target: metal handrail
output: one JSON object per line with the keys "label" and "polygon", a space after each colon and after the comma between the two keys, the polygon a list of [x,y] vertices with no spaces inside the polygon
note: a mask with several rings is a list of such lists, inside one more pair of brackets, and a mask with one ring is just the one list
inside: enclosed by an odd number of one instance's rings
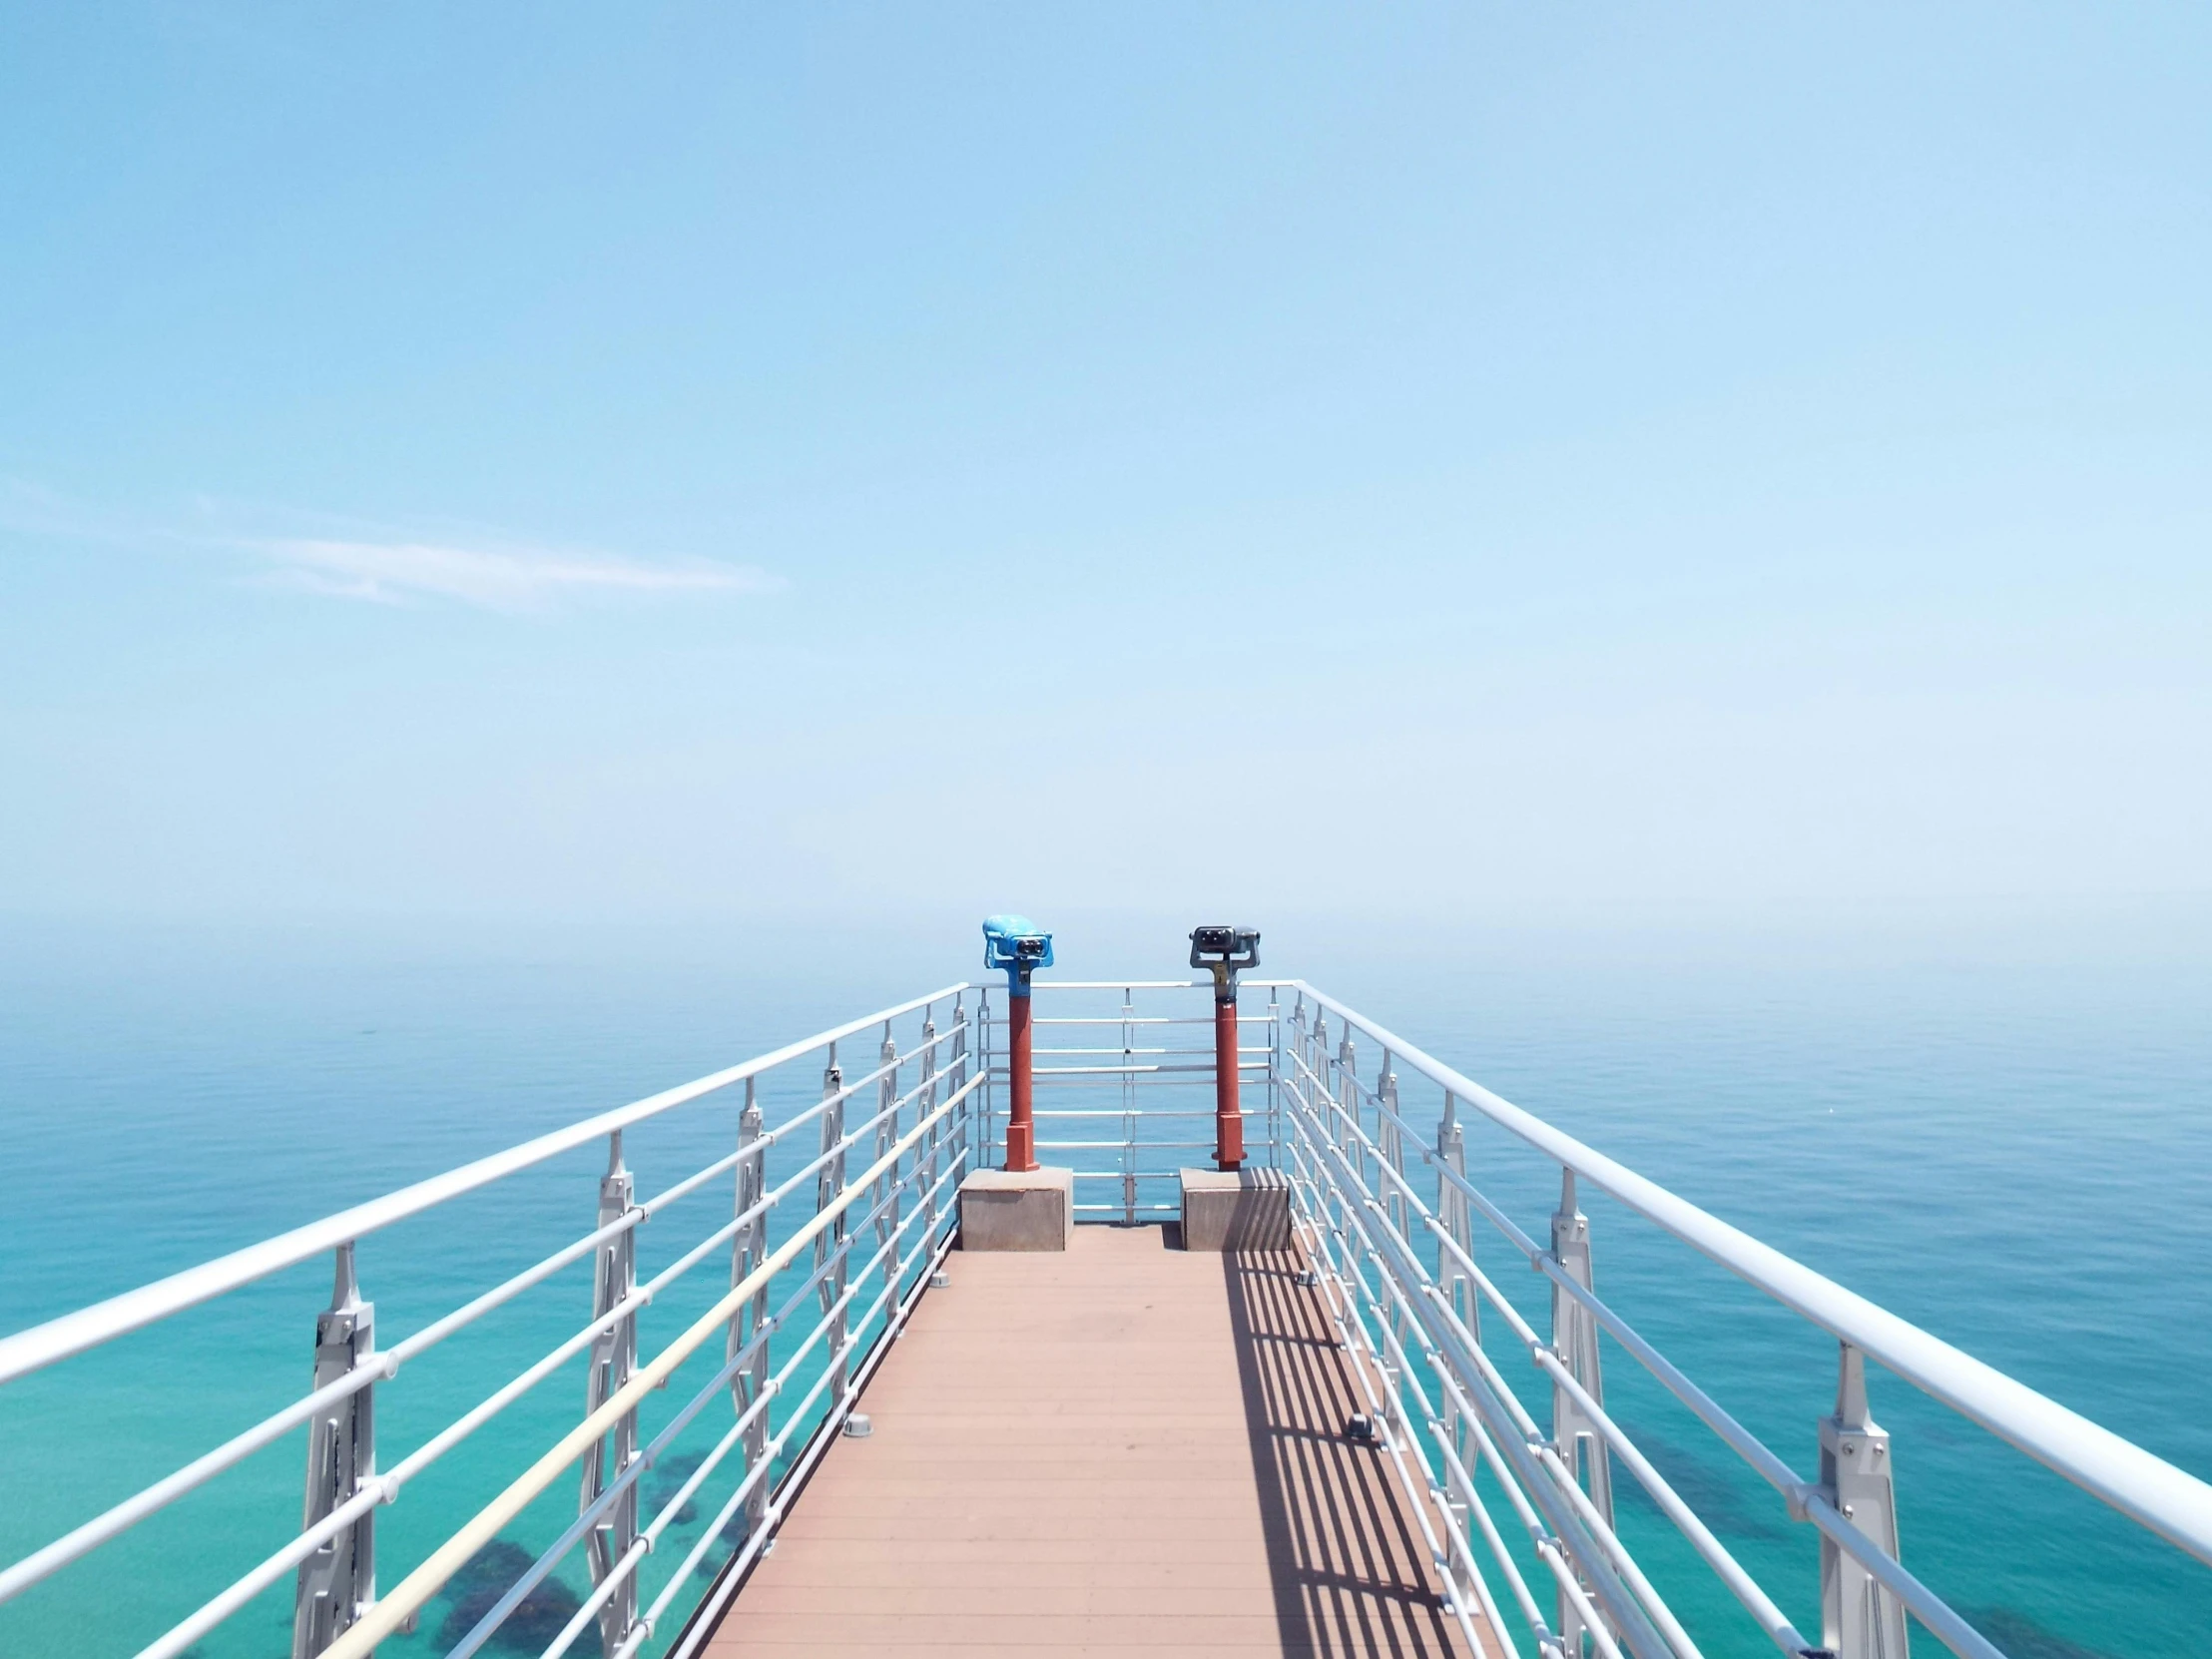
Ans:
{"label": "metal handrail", "polygon": [[513,1174],[768,1071],[808,1053],[971,988],[963,981],[851,1021],[742,1063],[572,1125],[0,1340],[0,1385],[370,1234]]}
{"label": "metal handrail", "polygon": [[[312,1418],[319,1423],[439,1342],[587,1256],[619,1249],[628,1266],[586,1323],[384,1471],[367,1472],[318,1509],[296,1535],[142,1651],[141,1659],[171,1659],[397,1495],[405,1483],[588,1348],[599,1359],[669,1285],[725,1249],[733,1256],[731,1290],[650,1361],[622,1360],[560,1440],[322,1651],[353,1659],[418,1612],[479,1546],[618,1430],[612,1477],[588,1476],[577,1517],[455,1650],[470,1653],[608,1515],[629,1517],[593,1562],[594,1589],[544,1654],[557,1657],[601,1616],[609,1655],[632,1659],[683,1597],[690,1621],[674,1652],[692,1656],[886,1352],[954,1236],[952,1191],[991,1147],[990,1093],[1007,1075],[991,1048],[993,987],[960,984],[910,1000],[0,1341],[0,1383],[319,1253],[337,1250],[341,1291],[351,1283],[353,1238],[603,1137],[613,1144],[598,1226],[384,1350],[362,1343],[352,1367],[286,1405],[0,1572],[2,1603]],[[1782,1494],[1791,1512],[1961,1656],[2003,1658],[1842,1504],[1832,1476],[1809,1483],[1594,1294],[1573,1183],[1584,1180],[1839,1340],[1849,1367],[1861,1352],[2201,1560],[2212,1561],[2212,1487],[1836,1284],[1508,1102],[1306,981],[1245,981],[1293,993],[1251,1019],[1262,1040],[1239,1048],[1251,1153],[1284,1171],[1293,1223],[1412,1520],[1450,1590],[1445,1606],[1472,1643],[1475,1611],[1513,1656],[1500,1604],[1518,1609],[1541,1655],[1561,1659],[1586,1639],[1603,1659],[1701,1659],[1698,1647],[1614,1529],[1607,1484],[1577,1472],[1578,1440],[1626,1470],[1775,1645],[1790,1656],[1817,1652],[1607,1409],[1594,1366],[1573,1358],[1562,1321],[1609,1335]],[[1124,1062],[1036,1069],[1067,1104],[1034,1109],[1072,1138],[1035,1146],[1078,1155],[1077,1181],[1123,1183],[1123,1203],[1075,1205],[1083,1214],[1172,1215],[1171,1205],[1137,1203],[1137,1182],[1167,1179],[1214,1143],[1186,1137],[1205,1111],[1172,1103],[1214,1071],[1203,1050],[1136,1044],[1136,1028],[1181,1022],[1135,1012],[1137,990],[1205,989],[1207,981],[1037,981],[1037,989],[1122,992],[1120,1017],[1040,1016],[1035,1023],[1124,1027],[1124,1045],[1035,1051]],[[1445,1133],[1459,1105],[1504,1129],[1567,1172],[1548,1247],[1469,1181],[1440,1132],[1399,1105],[1399,1068],[1443,1090]],[[741,1144],[649,1197],[632,1200],[621,1130],[742,1080],[748,1105]],[[735,1172],[738,1196],[705,1235],[649,1280],[635,1272],[633,1240],[645,1220]],[[639,1581],[655,1541],[742,1444],[743,1476],[649,1608]],[[641,1527],[638,1482],[673,1437],[724,1390],[740,1403],[712,1449]],[[1552,1290],[1553,1333],[1541,1335],[1476,1263],[1467,1229],[1474,1214],[1496,1227]],[[754,1107],[753,1078],[829,1047],[821,1097],[769,1128]],[[643,1446],[636,1433],[638,1403],[724,1331],[712,1375]],[[975,990],[948,1027],[899,1050],[889,1022]],[[1555,1399],[1553,1423],[1539,1424],[1498,1366],[1516,1350]],[[746,1536],[710,1587],[686,1590],[705,1551],[743,1509]],[[838,1068],[833,1044],[880,1025],[881,1062]],[[767,1218],[811,1187],[812,1215],[773,1250]],[[1501,1530],[1473,1474],[1485,1457],[1512,1510]],[[768,1150],[805,1128],[807,1150],[768,1182]],[[1373,1087],[1357,1074],[1352,1032],[1384,1051]],[[1505,1540],[1515,1515],[1535,1549],[1532,1575]],[[817,1300],[821,1316],[785,1347],[786,1321]],[[1407,1176],[1414,1159],[1436,1172],[1432,1204]],[[1557,1629],[1539,1606],[1531,1576],[1557,1597]],[[1485,1304],[1511,1337],[1481,1336]]]}
{"label": "metal handrail", "polygon": [[399,1630],[464,1564],[622,1418],[669,1379],[685,1360],[721,1332],[750,1301],[833,1223],[959,1102],[976,1085],[974,1080],[901,1137],[887,1153],[842,1187],[838,1194],[609,1397],[460,1528],[324,1650],[326,1659],[366,1659],[376,1644]]}
{"label": "metal handrail", "polygon": [[1300,980],[1295,990],[1365,1032],[1400,1061],[1534,1148],[1810,1322],[1868,1354],[1894,1373],[2197,1558],[2212,1564],[2212,1486],[1761,1242],[1510,1103],[1344,1003]]}
{"label": "metal handrail", "polygon": [[[6,1339],[3,1382],[331,1249],[338,1263],[338,1289],[317,1325],[316,1387],[0,1571],[0,1603],[9,1600],[309,1421],[317,1445],[342,1418],[362,1424],[361,1458],[332,1492],[309,1454],[307,1519],[287,1541],[140,1651],[140,1659],[174,1659],[296,1569],[302,1610],[309,1606],[307,1563],[365,1525],[417,1475],[589,1349],[594,1371],[615,1355],[610,1398],[593,1385],[584,1418],[595,1468],[612,1433],[614,1476],[588,1478],[579,1521],[506,1604],[509,1610],[599,1520],[618,1514],[614,1553],[594,1552],[592,1609],[618,1607],[612,1625],[633,1652],[687,1582],[689,1565],[643,1615],[630,1580],[683,1503],[665,1504],[643,1533],[635,1525],[637,1482],[658,1452],[722,1390],[740,1390],[739,1418],[683,1485],[686,1500],[742,1438],[747,1468],[732,1503],[746,1505],[753,1546],[776,1505],[757,1494],[797,1434],[831,1435],[854,1395],[849,1386],[824,1406],[824,1386],[873,1368],[924,1288],[912,1270],[940,1259],[955,1237],[950,1191],[975,1164],[974,1103],[986,1087],[965,983],[907,1001],[493,1155]],[[325,1382],[322,1321],[370,1317],[354,1286],[355,1238],[601,1138],[609,1147],[608,1175],[600,1184],[600,1225],[388,1347],[370,1345],[362,1322],[348,1362]],[[592,1318],[393,1464],[377,1469],[366,1437],[370,1392],[398,1376],[405,1363],[589,1256],[600,1263]],[[665,1378],[699,1340],[697,1327],[642,1372],[621,1357],[640,1313],[717,1252],[732,1253],[734,1284],[708,1334],[728,1330],[731,1351],[713,1378],[645,1446],[635,1439],[638,1377]],[[624,1129],[738,1083],[745,1085],[737,1149],[636,1200],[621,1148]],[[636,1276],[632,1239],[644,1222],[734,1173],[737,1205],[648,1280]],[[759,1116],[755,1080],[802,1056],[828,1051],[821,1096],[769,1128]],[[781,1311],[770,1317],[765,1287],[817,1238],[817,1263]],[[810,1186],[812,1216],[779,1250],[768,1249],[768,1217]],[[769,1185],[770,1149],[818,1122],[820,1141]],[[836,1043],[880,1027],[881,1061],[841,1070]],[[822,1299],[819,1321],[790,1351],[778,1334],[803,1299]],[[795,1401],[783,1387],[811,1352],[830,1368]],[[902,1048],[892,1041],[895,1021],[922,1010],[919,1034]],[[342,1607],[365,1608],[371,1595],[357,1579]],[[872,1160],[855,1180],[845,1179],[847,1154]],[[782,1368],[770,1375],[767,1344],[774,1338]],[[941,1031],[933,1022],[947,1002],[952,1018]]]}

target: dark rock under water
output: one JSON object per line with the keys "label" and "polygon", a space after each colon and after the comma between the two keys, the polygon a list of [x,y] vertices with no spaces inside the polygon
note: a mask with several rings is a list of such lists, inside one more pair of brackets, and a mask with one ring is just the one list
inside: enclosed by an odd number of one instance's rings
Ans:
{"label": "dark rock under water", "polygon": [[[485,1546],[457,1571],[445,1590],[452,1603],[440,1629],[440,1642],[449,1647],[464,1638],[532,1564],[535,1555],[524,1547],[502,1537]],[[565,1583],[550,1575],[531,1590],[491,1635],[486,1645],[491,1649],[540,1651],[555,1638],[579,1609],[582,1599]]]}
{"label": "dark rock under water", "polygon": [[1967,1615],[1970,1623],[2012,1659],[2121,1659],[2118,1654],[2080,1644],[2046,1629],[2018,1610],[2000,1607]]}

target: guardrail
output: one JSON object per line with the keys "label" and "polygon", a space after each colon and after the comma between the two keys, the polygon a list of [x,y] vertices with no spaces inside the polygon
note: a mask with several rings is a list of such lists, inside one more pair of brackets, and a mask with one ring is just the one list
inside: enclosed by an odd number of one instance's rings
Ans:
{"label": "guardrail", "polygon": [[[308,1437],[304,1520],[297,1531],[139,1650],[140,1659],[173,1659],[289,1576],[294,1659],[358,1659],[420,1618],[434,1595],[527,1506],[582,1464],[575,1516],[444,1649],[454,1659],[480,1652],[550,1576],[581,1555],[592,1587],[541,1649],[547,1659],[593,1639],[606,1659],[638,1659],[663,1631],[667,1655],[693,1659],[954,1242],[958,1182],[993,1158],[1004,1069],[995,989],[962,983],[904,1002],[0,1341],[0,1385],[326,1254],[335,1290],[315,1321],[310,1390],[0,1571],[0,1603],[54,1576],[303,1425]],[[1551,1659],[1703,1659],[1696,1641],[1614,1526],[1615,1473],[1635,1481],[1766,1639],[1792,1658],[1904,1659],[1908,1613],[1958,1655],[2002,1659],[1996,1647],[1900,1562],[1889,1438],[1869,1413],[1868,1358],[2201,1560],[2212,1562],[2212,1488],[1861,1298],[1521,1110],[1304,980],[1247,981],[1239,1056],[1249,1154],[1286,1171],[1300,1249],[1365,1389],[1370,1429],[1408,1493],[1470,1643],[1476,1611],[1509,1654],[1516,1629]],[[1175,1175],[1211,1153],[1215,1061],[1207,981],[1036,981],[1037,1152],[1077,1170],[1080,1215],[1128,1224],[1175,1215]],[[1762,1441],[1596,1294],[1582,1187],[1598,1189],[1835,1339],[1839,1382],[1834,1411],[1815,1424],[1821,1464],[1811,1479]],[[373,1233],[596,1143],[608,1149],[590,1229],[383,1348],[355,1248]],[[1822,1630],[1816,1644],[1606,1407],[1600,1334],[1643,1367],[1820,1534]],[[385,1468],[379,1464],[373,1403],[419,1355],[589,1261],[590,1317]],[[575,1361],[586,1371],[582,1415],[384,1595],[376,1593],[376,1520],[420,1474]],[[1464,1129],[1479,1117],[1555,1165],[1561,1193],[1544,1238],[1522,1229],[1466,1170]],[[726,1112],[732,1150],[641,1199],[624,1132],[681,1110]],[[730,1286],[649,1359],[640,1353],[639,1315],[727,1249]],[[641,1278],[637,1244],[647,1224],[728,1178],[731,1201],[657,1273]],[[1550,1286],[1549,1331],[1520,1314],[1477,1260],[1477,1217]],[[649,1514],[642,1477],[726,1390],[732,1418]],[[639,1407],[690,1366],[689,1390],[648,1438]],[[1534,1365],[1550,1407],[1532,1411],[1500,1367]],[[768,1084],[815,1095],[768,1124]],[[681,1555],[665,1546],[705,1503],[715,1511]],[[1485,1464],[1511,1514],[1493,1514],[1476,1474]],[[1416,1079],[1436,1104],[1434,1118],[1406,1097]],[[700,1588],[718,1539],[732,1550]]]}
{"label": "guardrail", "polygon": [[[1074,1169],[1079,1219],[1135,1223],[1174,1219],[1181,1211],[1175,1184],[1181,1168],[1209,1163],[1214,1150],[1216,1060],[1212,980],[1078,981],[1037,978],[1032,985],[1039,1012],[1033,1015],[1036,1151],[1043,1162]],[[1238,1042],[1250,1163],[1273,1165],[1280,1147],[1280,1010],[1276,998],[1282,982],[1249,978]],[[1005,1081],[1003,994],[985,986],[977,1012],[982,1060],[989,1078],[981,1125],[986,1165],[1004,1148],[999,1108]]]}
{"label": "guardrail", "polygon": [[[610,1659],[632,1659],[672,1617],[687,1626],[669,1652],[690,1654],[782,1515],[782,1503],[826,1449],[955,1237],[955,1189],[978,1158],[975,1104],[982,1088],[972,989],[963,983],[912,999],[0,1341],[2,1384],[326,1253],[334,1264],[334,1295],[316,1319],[310,1391],[0,1571],[0,1604],[16,1598],[300,1427],[308,1426],[305,1520],[293,1536],[139,1650],[139,1659],[174,1659],[288,1576],[294,1581],[293,1656],[362,1654],[418,1618],[432,1595],[536,1495],[583,1463],[577,1516],[448,1650],[451,1659],[478,1653],[548,1577],[582,1549],[593,1587],[542,1654],[564,1654],[587,1633]],[[597,1141],[609,1151],[592,1229],[386,1348],[356,1272],[359,1239]],[[415,1478],[579,1358],[587,1372],[583,1419],[388,1594],[376,1594],[375,1521]],[[588,1259],[593,1268],[589,1320],[389,1466],[378,1465],[374,1402],[418,1356]],[[725,1110],[733,1151],[642,1199],[624,1154],[624,1131],[706,1101]],[[731,1288],[649,1362],[639,1360],[638,1317],[683,1277],[727,1252]],[[735,1197],[709,1229],[651,1278],[639,1278],[637,1238],[648,1223],[727,1178]],[[735,1417],[650,1516],[640,1503],[643,1476],[686,1428],[727,1389]],[[640,1573],[656,1545],[710,1490],[720,1506],[647,1604]],[[641,1439],[640,1402],[710,1348],[714,1365],[651,1439]],[[819,1097],[772,1125],[764,1121],[763,1086],[820,1057]],[[720,1538],[737,1533],[736,1548],[702,1595],[693,1576]],[[848,1070],[838,1047],[867,1033],[869,1056]]]}
{"label": "guardrail", "polygon": [[[2004,1659],[1998,1648],[1900,1562],[1889,1438],[1870,1415],[1865,1363],[1868,1357],[2201,1560],[2212,1563],[2212,1487],[1794,1261],[1523,1111],[1307,982],[1293,981],[1280,1081],[1296,1228],[1362,1376],[1380,1435],[1428,1516],[1439,1569],[1517,1653],[1487,1573],[1494,1569],[1539,1653],[1579,1657],[1585,1641],[1606,1659],[1702,1659],[1698,1646],[1614,1531],[1613,1464],[1616,1459],[1783,1654],[1898,1659],[1907,1651],[1907,1612],[1966,1659]],[[1837,1408],[1817,1424],[1820,1478],[1805,1479],[1594,1294],[1590,1226],[1577,1201],[1577,1182],[1597,1188],[1838,1340]],[[1605,1408],[1598,1334],[1610,1337],[1779,1493],[1787,1514],[1820,1532],[1823,1633],[1811,1643]],[[1465,1174],[1463,1113],[1479,1114],[1561,1169],[1560,1201],[1542,1242],[1522,1229]],[[1476,1262],[1472,1221],[1479,1215],[1551,1286],[1551,1331],[1539,1334]],[[1498,1340],[1481,1335],[1485,1307],[1551,1386],[1550,1422],[1538,1422],[1498,1370]],[[1401,1100],[1400,1067],[1441,1093],[1432,1142]],[[1506,1540],[1506,1529],[1525,1530],[1552,1590],[1549,1614]],[[1503,1529],[1478,1492],[1473,1469],[1485,1461],[1515,1512]],[[1362,1041],[1378,1047],[1371,1081],[1359,1073]],[[1434,1171],[1429,1193],[1415,1189],[1408,1166]]]}

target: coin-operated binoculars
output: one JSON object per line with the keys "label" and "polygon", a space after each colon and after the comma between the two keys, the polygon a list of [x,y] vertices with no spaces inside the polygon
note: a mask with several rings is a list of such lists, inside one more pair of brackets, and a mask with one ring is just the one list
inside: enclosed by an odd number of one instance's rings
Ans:
{"label": "coin-operated binoculars", "polygon": [[987,970],[1004,969],[1008,979],[1008,1087],[1009,1109],[1005,1140],[1005,1171],[1023,1173],[1036,1171],[1032,1103],[1031,972],[1053,964],[1052,935],[1022,916],[1001,914],[986,918],[982,925],[986,945],[984,962]]}
{"label": "coin-operated binoculars", "polygon": [[1241,1115],[1238,1041],[1237,976],[1241,970],[1259,966],[1259,933],[1257,929],[1229,926],[1201,926],[1191,931],[1190,967],[1210,969],[1214,977],[1217,1087],[1216,1150],[1217,1168],[1226,1171],[1238,1169],[1244,1160],[1243,1120]]}

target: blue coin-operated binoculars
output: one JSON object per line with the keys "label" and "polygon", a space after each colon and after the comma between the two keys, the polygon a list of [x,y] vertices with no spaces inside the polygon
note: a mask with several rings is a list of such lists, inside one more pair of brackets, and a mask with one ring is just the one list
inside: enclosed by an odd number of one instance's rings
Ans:
{"label": "blue coin-operated binoculars", "polygon": [[1004,970],[1008,979],[1008,1120],[1006,1129],[1004,1169],[1014,1172],[1036,1171],[1032,1106],[1031,976],[1034,970],[1054,964],[1052,935],[1022,916],[1004,914],[987,917],[983,923],[986,970]]}
{"label": "blue coin-operated binoculars", "polygon": [[1217,1088],[1217,1167],[1224,1171],[1238,1169],[1244,1160],[1238,1045],[1237,978],[1240,971],[1260,965],[1258,929],[1219,925],[1198,927],[1191,932],[1190,967],[1210,969],[1214,978]]}

